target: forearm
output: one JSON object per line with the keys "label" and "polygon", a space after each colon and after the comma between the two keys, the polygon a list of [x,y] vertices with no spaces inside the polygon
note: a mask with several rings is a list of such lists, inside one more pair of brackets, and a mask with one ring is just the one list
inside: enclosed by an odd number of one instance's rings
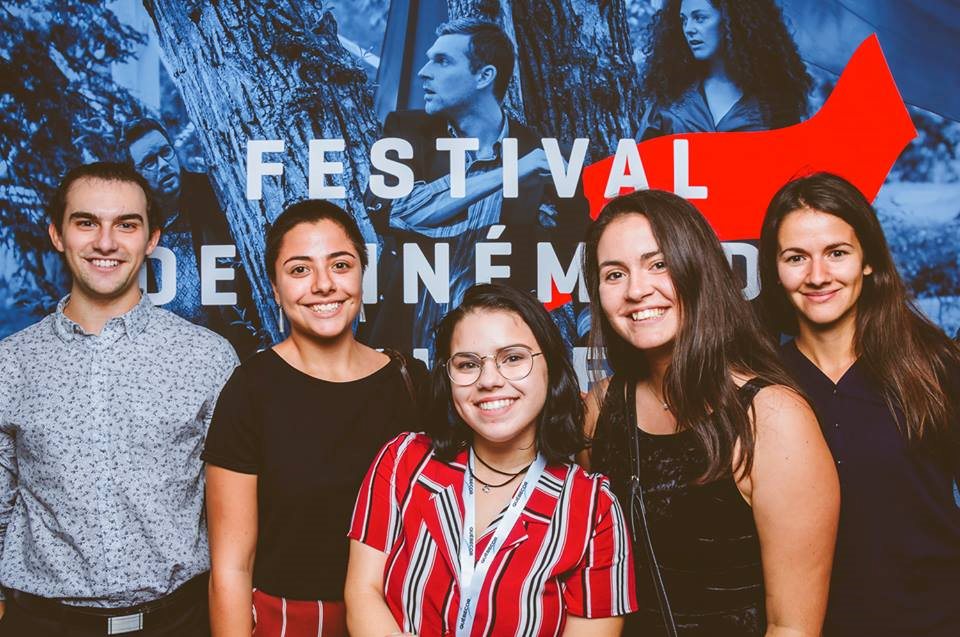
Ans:
{"label": "forearm", "polygon": [[401,632],[400,628],[392,614],[383,596],[379,591],[368,589],[361,591],[353,590],[348,586],[345,595],[348,631],[351,637],[383,637]]}
{"label": "forearm", "polygon": [[213,568],[211,572],[209,588],[210,616],[212,637],[249,637],[253,629],[252,602],[252,575],[249,571],[220,569]]}
{"label": "forearm", "polygon": [[419,193],[415,192],[407,197],[398,199],[392,205],[390,217],[391,227],[417,232],[425,228],[436,228],[449,223],[455,218],[465,212],[467,208],[502,187],[502,178],[499,171],[493,170],[467,176],[465,184],[465,197],[454,198],[450,191],[449,175],[421,187],[426,191]]}
{"label": "forearm", "polygon": [[624,623],[623,617],[611,617],[590,619],[571,615],[568,615],[566,621],[563,633],[563,637],[616,637],[620,635],[622,631]]}
{"label": "forearm", "polygon": [[765,633],[765,637],[818,637],[822,633],[818,631],[812,631],[801,628],[777,625],[768,622],[767,629]]}

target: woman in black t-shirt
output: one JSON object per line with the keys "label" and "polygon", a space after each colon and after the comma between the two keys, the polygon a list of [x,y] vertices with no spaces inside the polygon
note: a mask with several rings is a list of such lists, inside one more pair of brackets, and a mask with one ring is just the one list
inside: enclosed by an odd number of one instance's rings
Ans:
{"label": "woman in black t-shirt", "polygon": [[368,258],[358,226],[348,214],[328,201],[308,200],[289,207],[275,220],[266,237],[266,263],[277,301],[291,328],[285,341],[250,358],[235,371],[219,398],[202,457],[207,462],[207,506],[212,566],[210,600],[212,629],[215,636],[280,636],[283,627],[325,636],[346,635],[343,595],[348,549],[347,531],[355,495],[377,450],[397,433],[418,428],[413,377],[424,378],[424,366],[409,367],[401,356],[381,353],[356,341],[352,328],[362,304],[361,280]]}

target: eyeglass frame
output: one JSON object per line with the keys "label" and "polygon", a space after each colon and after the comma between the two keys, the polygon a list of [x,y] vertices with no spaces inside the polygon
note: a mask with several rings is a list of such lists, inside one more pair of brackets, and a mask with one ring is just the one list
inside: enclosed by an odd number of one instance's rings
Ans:
{"label": "eyeglass frame", "polygon": [[[444,366],[451,383],[459,387],[469,387],[475,384],[482,377],[485,361],[488,359],[492,359],[498,374],[507,381],[513,382],[523,380],[529,376],[533,369],[533,359],[537,356],[543,355],[543,351],[535,352],[527,346],[523,345],[510,345],[499,349],[492,354],[482,356],[469,352],[458,352],[451,356],[444,362]],[[531,362],[530,369],[522,376],[518,378],[508,378],[501,370],[497,357],[504,351],[512,349],[522,349],[528,351],[531,357]],[[457,383],[454,379],[450,367],[453,358],[459,355],[467,355],[475,357],[479,362],[478,372],[475,379],[467,384],[463,384]]]}
{"label": "eyeglass frame", "polygon": [[176,155],[176,150],[168,141],[163,148],[152,155],[148,156],[149,162],[143,161],[135,165],[135,169],[139,172],[154,172],[160,169],[160,160],[169,165]]}

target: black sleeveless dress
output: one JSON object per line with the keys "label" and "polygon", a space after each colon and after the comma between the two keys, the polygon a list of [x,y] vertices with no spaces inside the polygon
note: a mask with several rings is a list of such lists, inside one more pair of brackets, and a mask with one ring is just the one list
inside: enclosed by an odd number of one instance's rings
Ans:
{"label": "black sleeveless dress", "polygon": [[[759,541],[750,506],[743,499],[731,475],[704,485],[695,483],[706,466],[706,457],[690,430],[668,435],[655,435],[639,430],[640,476],[651,539],[680,637],[761,637],[767,628]],[[630,428],[638,426],[634,413],[635,383],[629,383],[625,393],[623,378],[612,378],[599,416],[592,447],[592,469],[608,476],[628,518],[630,509]],[[624,635],[650,637],[666,634],[642,541],[634,541],[634,558],[640,611],[627,617]],[[755,378],[739,389],[739,399],[748,407],[758,390],[770,383]],[[634,538],[643,537],[635,528]]]}

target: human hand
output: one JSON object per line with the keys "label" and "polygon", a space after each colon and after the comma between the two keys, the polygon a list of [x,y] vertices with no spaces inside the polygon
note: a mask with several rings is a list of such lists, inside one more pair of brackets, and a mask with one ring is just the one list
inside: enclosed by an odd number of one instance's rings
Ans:
{"label": "human hand", "polygon": [[551,176],[550,166],[545,152],[542,148],[538,148],[529,152],[518,160],[518,173],[521,178],[525,178],[536,175],[546,177]]}
{"label": "human hand", "polygon": [[558,225],[559,209],[552,203],[541,203],[538,212],[538,219],[539,223],[542,227],[547,229],[556,228]]}

